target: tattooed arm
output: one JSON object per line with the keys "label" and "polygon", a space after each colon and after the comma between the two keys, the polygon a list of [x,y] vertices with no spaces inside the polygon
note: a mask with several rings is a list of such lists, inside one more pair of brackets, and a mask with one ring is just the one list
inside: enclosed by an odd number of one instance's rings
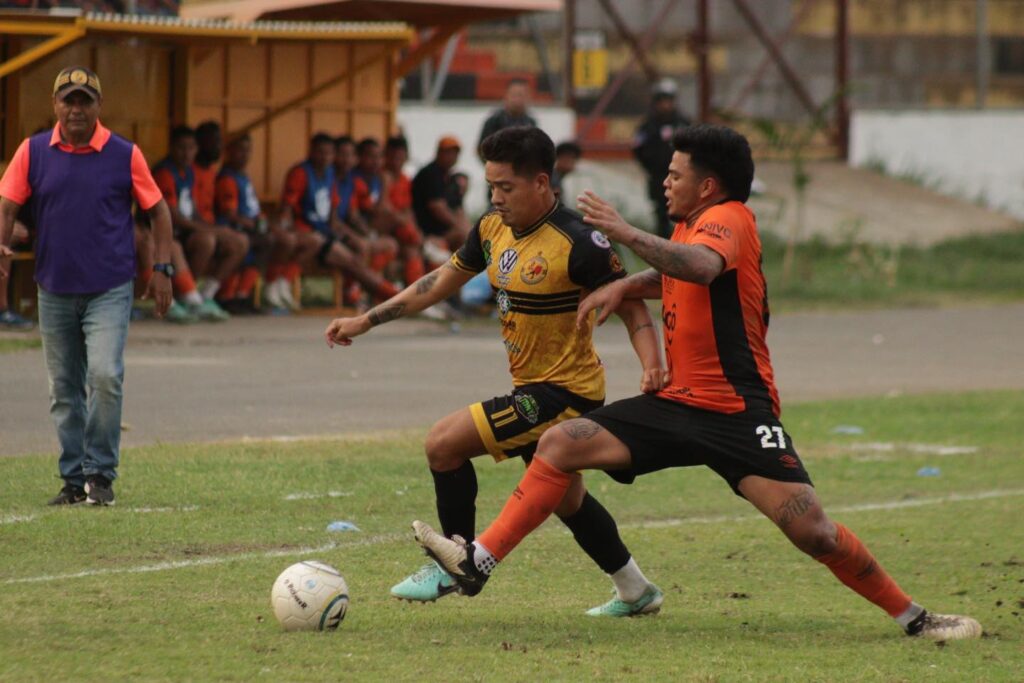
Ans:
{"label": "tattooed arm", "polygon": [[630,340],[642,366],[641,392],[652,393],[662,389],[668,380],[667,373],[662,363],[660,346],[656,328],[646,304],[641,299],[626,299],[619,305],[617,313],[623,321],[630,336]]}
{"label": "tattooed arm", "polygon": [[453,294],[473,277],[473,273],[466,272],[456,267],[451,262],[424,276],[390,299],[376,306],[364,315],[348,318],[339,318],[332,321],[324,333],[328,346],[332,347],[336,344],[346,346],[351,344],[354,337],[366,333],[372,328],[399,318],[417,313]]}

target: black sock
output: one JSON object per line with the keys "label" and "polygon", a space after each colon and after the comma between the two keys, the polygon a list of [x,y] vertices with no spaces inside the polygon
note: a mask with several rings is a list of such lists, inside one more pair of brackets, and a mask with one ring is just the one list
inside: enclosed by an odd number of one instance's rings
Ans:
{"label": "black sock", "polygon": [[561,520],[572,532],[577,543],[586,553],[607,574],[612,574],[627,564],[630,558],[630,553],[620,538],[616,523],[608,511],[594,498],[587,492],[578,511],[572,515]]}
{"label": "black sock", "polygon": [[472,461],[468,460],[457,469],[443,472],[431,471],[434,481],[438,516],[443,532],[446,536],[461,535],[468,543],[475,538],[475,501],[479,487]]}

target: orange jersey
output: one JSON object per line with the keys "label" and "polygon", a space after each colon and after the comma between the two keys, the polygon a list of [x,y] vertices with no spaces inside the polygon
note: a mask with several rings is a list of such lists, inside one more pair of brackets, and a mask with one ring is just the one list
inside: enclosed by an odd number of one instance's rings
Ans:
{"label": "orange jersey", "polygon": [[778,417],[780,409],[766,338],[769,318],[766,284],[761,268],[761,247],[754,216],[743,203],[732,201],[708,208],[692,226],[680,222],[676,227],[671,241],[689,245],[704,245],[719,254],[725,262],[724,271],[707,286],[662,276],[663,303],[662,314],[666,352],[672,381],[658,396],[704,409],[724,413],[735,413],[757,408],[769,409]]}
{"label": "orange jersey", "polygon": [[391,204],[396,211],[405,211],[411,209],[412,203],[412,184],[410,178],[402,172],[398,176],[392,179],[388,187],[388,197]]}
{"label": "orange jersey", "polygon": [[194,180],[194,195],[195,207],[197,216],[208,223],[214,223],[215,185],[218,170],[213,166],[205,167],[198,164],[193,164]]}

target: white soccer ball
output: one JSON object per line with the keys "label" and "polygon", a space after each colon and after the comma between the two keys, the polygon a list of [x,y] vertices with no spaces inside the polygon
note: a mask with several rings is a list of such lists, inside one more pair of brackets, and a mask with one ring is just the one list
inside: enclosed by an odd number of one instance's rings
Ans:
{"label": "white soccer ball", "polygon": [[329,565],[315,561],[303,561],[290,566],[279,575],[273,586],[271,596],[272,608],[277,619],[286,631],[317,630],[336,630],[346,615],[349,601],[347,584],[338,571]]}

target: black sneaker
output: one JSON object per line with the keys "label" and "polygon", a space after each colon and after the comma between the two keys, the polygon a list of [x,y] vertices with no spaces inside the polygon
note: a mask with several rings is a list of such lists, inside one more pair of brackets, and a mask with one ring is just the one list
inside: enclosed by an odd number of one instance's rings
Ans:
{"label": "black sneaker", "polygon": [[86,501],[87,494],[83,488],[72,484],[65,484],[59,493],[47,503],[50,506],[73,505]]}
{"label": "black sneaker", "polygon": [[114,504],[114,494],[111,481],[101,475],[93,475],[88,478],[85,486],[86,502],[91,505],[109,506]]}
{"label": "black sneaker", "polygon": [[467,544],[461,537],[455,536],[450,539],[434,531],[429,525],[417,520],[413,522],[414,535],[417,541],[431,558],[435,560],[455,581],[463,595],[474,596],[481,592],[489,576],[478,569],[473,559],[474,547],[472,543]]}

